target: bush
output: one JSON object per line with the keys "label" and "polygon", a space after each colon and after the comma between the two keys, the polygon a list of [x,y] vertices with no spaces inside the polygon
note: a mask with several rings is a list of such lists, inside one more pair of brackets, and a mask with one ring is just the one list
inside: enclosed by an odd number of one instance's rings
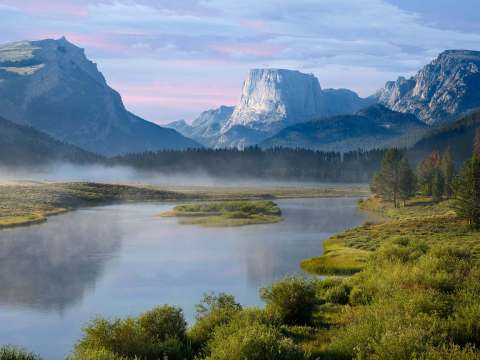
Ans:
{"label": "bush", "polygon": [[480,359],[480,352],[471,346],[467,346],[463,348],[457,345],[453,344],[450,344],[437,347],[431,347],[423,354],[416,356],[413,360],[476,360]]}
{"label": "bush", "polygon": [[371,302],[373,297],[372,293],[362,286],[356,286],[351,289],[351,290],[349,294],[349,298],[348,300],[349,304],[354,305],[367,305]]}
{"label": "bush", "polygon": [[304,358],[303,354],[299,348],[289,339],[283,336],[277,328],[257,323],[248,325],[233,323],[217,329],[214,337],[209,344],[209,355],[205,360],[239,360],[243,359],[254,360],[299,360]]}
{"label": "bush", "polygon": [[413,262],[417,260],[422,256],[426,254],[428,250],[428,245],[424,242],[413,240],[403,237],[398,237],[387,243],[381,246],[378,251],[375,255],[376,260],[379,261],[398,262],[403,263]]}
{"label": "bush", "polygon": [[336,359],[382,359],[397,360],[410,359],[416,354],[424,353],[428,345],[439,343],[445,340],[445,325],[435,317],[413,314],[404,308],[400,309],[392,303],[378,303],[365,307],[354,308],[349,315],[349,324],[337,331],[328,349],[329,353],[334,354]]}
{"label": "bush", "polygon": [[183,360],[189,351],[186,345],[186,325],[181,309],[165,305],[146,312],[137,318],[118,319],[111,321],[101,318],[94,319],[83,331],[84,335],[76,346],[74,355],[78,358],[85,353],[105,350],[121,357],[133,357],[137,356],[145,360],[153,360],[166,357],[171,360]]}
{"label": "bush", "polygon": [[316,298],[315,287],[313,283],[302,278],[296,278],[292,277],[273,283],[271,287],[260,289],[260,295],[262,300],[266,302],[266,310],[278,315],[282,322],[287,325],[303,325],[310,324],[312,320],[314,311],[318,302]]}
{"label": "bush", "polygon": [[32,353],[20,348],[8,345],[0,347],[0,360],[40,360],[42,359],[38,356]]}
{"label": "bush", "polygon": [[119,356],[108,350],[104,349],[86,349],[76,353],[76,354],[71,357],[68,357],[67,360],[129,360],[129,358]]}
{"label": "bush", "polygon": [[234,297],[224,293],[220,293],[218,296],[214,294],[205,294],[200,304],[197,305],[197,311],[196,322],[190,330],[188,336],[194,353],[196,354],[201,352],[213,335],[215,329],[219,326],[227,324],[233,317],[237,313],[242,309],[241,305],[235,302]]}
{"label": "bush", "polygon": [[325,300],[328,302],[336,304],[340,304],[344,305],[348,303],[349,301],[349,296],[351,291],[351,287],[346,284],[341,283],[343,284],[338,285],[327,290],[326,289],[325,296]]}

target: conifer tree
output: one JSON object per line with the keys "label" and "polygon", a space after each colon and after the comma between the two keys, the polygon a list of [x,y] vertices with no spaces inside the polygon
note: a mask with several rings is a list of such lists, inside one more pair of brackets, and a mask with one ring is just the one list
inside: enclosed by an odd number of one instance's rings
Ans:
{"label": "conifer tree", "polygon": [[443,178],[443,192],[446,197],[449,198],[453,195],[453,182],[455,171],[450,147],[448,147],[446,151],[442,154],[441,165],[441,170]]}
{"label": "conifer tree", "polygon": [[417,180],[415,174],[410,167],[407,159],[403,158],[399,165],[399,177],[400,175],[399,184],[399,198],[403,201],[404,207],[407,200],[415,196],[417,189]]}
{"label": "conifer tree", "polygon": [[424,195],[431,196],[432,194],[435,174],[440,165],[441,159],[440,155],[437,151],[433,151],[430,155],[420,162],[417,169],[418,179],[421,191]]}
{"label": "conifer tree", "polygon": [[381,168],[378,174],[374,178],[372,187],[379,196],[386,200],[393,201],[395,207],[398,207],[400,177],[400,163],[403,156],[400,150],[396,149],[389,149],[385,154],[381,164]]}
{"label": "conifer tree", "polygon": [[456,179],[455,188],[455,199],[456,197],[455,208],[458,216],[467,220],[472,227],[477,229],[480,228],[480,129],[477,128],[472,158],[466,161],[460,174]]}
{"label": "conifer tree", "polygon": [[444,192],[444,185],[445,183],[443,175],[440,169],[435,169],[433,173],[432,182],[432,198],[434,202],[439,202],[437,201],[443,200],[442,199]]}

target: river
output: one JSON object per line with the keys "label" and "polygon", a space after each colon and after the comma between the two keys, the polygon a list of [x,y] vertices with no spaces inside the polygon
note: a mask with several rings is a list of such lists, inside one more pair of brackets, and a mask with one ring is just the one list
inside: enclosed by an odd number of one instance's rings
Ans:
{"label": "river", "polygon": [[127,204],[87,208],[49,218],[44,224],[0,231],[0,340],[0,344],[13,344],[23,346],[49,360],[63,360],[81,334],[81,327],[98,314],[109,317],[135,315],[156,305],[168,303],[182,307],[189,323],[193,322],[195,307],[204,293],[210,291],[231,293],[242,305],[261,306],[258,289],[281,277],[302,273],[299,267],[300,259],[321,254],[323,241],[333,234],[358,225],[367,217],[357,209],[357,198],[280,199],[276,201],[283,211],[284,221],[276,224],[258,225],[230,228],[208,228],[178,224],[177,219],[157,217],[159,213],[170,209],[174,205],[163,203]]}

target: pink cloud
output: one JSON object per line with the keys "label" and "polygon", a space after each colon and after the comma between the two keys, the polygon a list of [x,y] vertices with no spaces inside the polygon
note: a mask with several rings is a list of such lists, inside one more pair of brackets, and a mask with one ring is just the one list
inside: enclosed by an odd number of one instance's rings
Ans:
{"label": "pink cloud", "polygon": [[222,105],[235,104],[238,99],[238,89],[223,89],[207,86],[164,83],[152,83],[148,84],[131,85],[119,84],[115,84],[114,88],[120,92],[126,104],[131,106],[154,105],[160,108],[165,107],[183,109],[206,109]]}

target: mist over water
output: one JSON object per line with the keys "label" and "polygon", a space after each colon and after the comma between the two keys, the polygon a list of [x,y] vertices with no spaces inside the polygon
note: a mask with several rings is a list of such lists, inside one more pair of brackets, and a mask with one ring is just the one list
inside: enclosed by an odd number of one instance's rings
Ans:
{"label": "mist over water", "polygon": [[0,233],[0,322],[12,325],[0,328],[0,337],[4,343],[11,343],[27,347],[48,359],[62,359],[79,337],[81,327],[90,319],[100,314],[108,317],[134,315],[160,304],[168,303],[182,307],[189,322],[193,322],[195,305],[206,291],[231,292],[242,305],[261,305],[258,295],[258,289],[285,275],[300,274],[299,260],[322,253],[322,241],[332,234],[357,225],[364,220],[364,215],[356,209],[356,198],[333,198],[329,199],[301,199],[277,201],[284,214],[284,221],[277,224],[258,225],[234,228],[208,228],[177,224],[177,219],[157,217],[158,213],[170,209],[173,205],[163,203],[153,204],[129,204],[89,208],[49,218],[47,223],[28,227],[5,230]]}
{"label": "mist over water", "polygon": [[347,186],[366,185],[358,183],[335,183],[293,180],[287,180],[279,178],[272,178],[260,179],[249,177],[234,176],[226,177],[213,176],[202,170],[194,170],[187,172],[176,172],[142,171],[129,166],[85,165],[66,163],[56,163],[51,165],[34,168],[22,168],[0,167],[0,182],[15,182],[19,181],[34,182],[54,181],[58,182],[77,181],[116,183],[128,183],[171,186],[246,186],[250,187],[277,186]]}

